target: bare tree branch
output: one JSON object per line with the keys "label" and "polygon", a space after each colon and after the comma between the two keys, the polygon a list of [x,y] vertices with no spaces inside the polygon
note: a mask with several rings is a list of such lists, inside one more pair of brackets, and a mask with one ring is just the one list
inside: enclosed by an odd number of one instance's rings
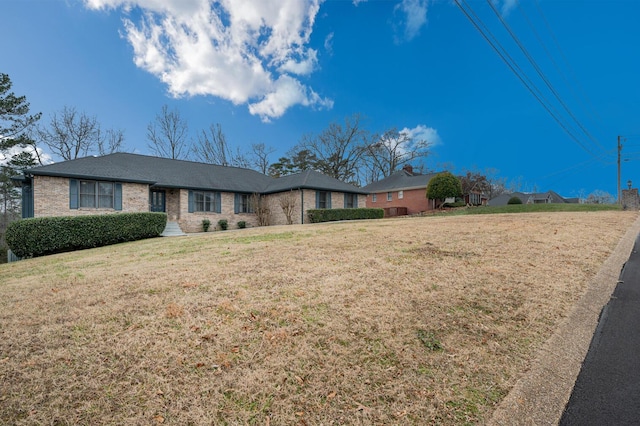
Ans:
{"label": "bare tree branch", "polygon": [[431,145],[430,141],[422,140],[417,140],[411,137],[409,133],[400,131],[394,128],[388,130],[380,136],[376,138],[378,140],[367,147],[367,156],[372,168],[371,175],[375,178],[386,178],[402,167],[402,166],[418,159],[426,158],[429,154]]}
{"label": "bare tree branch", "polygon": [[180,159],[185,157],[188,153],[187,139],[188,135],[188,126],[186,120],[181,117],[177,109],[169,111],[166,103],[162,108],[161,112],[156,116],[155,121],[148,124],[147,129],[147,138],[150,142],[149,147],[157,156],[174,159]]}
{"label": "bare tree branch", "polygon": [[359,114],[345,118],[344,126],[335,122],[330,124],[328,128],[317,135],[304,135],[300,143],[293,149],[298,152],[306,150],[317,159],[315,167],[318,171],[342,181],[353,182],[358,174],[358,170],[361,165],[361,160],[368,144],[368,132],[361,127]]}
{"label": "bare tree branch", "polygon": [[269,160],[269,156],[274,153],[276,149],[272,147],[268,147],[263,143],[251,144],[252,151],[252,155],[253,159],[252,164],[255,169],[264,174],[268,173],[270,163]]}
{"label": "bare tree branch", "polygon": [[37,132],[39,138],[51,151],[54,154],[65,160],[70,160],[85,156],[92,152],[98,151],[101,141],[100,125],[95,116],[89,116],[84,113],[78,113],[74,107],[64,106],[60,112],[54,112],[51,117],[48,127],[39,126]]}

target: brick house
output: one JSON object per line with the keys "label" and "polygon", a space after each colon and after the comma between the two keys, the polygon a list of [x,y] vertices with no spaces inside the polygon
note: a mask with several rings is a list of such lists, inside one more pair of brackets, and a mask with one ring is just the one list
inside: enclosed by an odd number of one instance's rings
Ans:
{"label": "brick house", "polygon": [[431,178],[437,175],[437,173],[419,174],[413,172],[412,166],[406,166],[401,170],[397,171],[386,178],[361,188],[369,194],[366,197],[366,206],[369,208],[383,208],[386,216],[408,215],[420,213],[434,209],[436,205],[435,200],[426,199],[426,188]]}
{"label": "brick house", "polygon": [[109,214],[121,212],[166,212],[169,222],[175,223],[185,232],[202,232],[202,221],[207,218],[214,227],[220,219],[226,219],[231,229],[241,220],[249,226],[256,226],[259,220],[254,212],[254,197],[260,196],[269,210],[269,225],[286,224],[287,219],[279,202],[285,196],[294,205],[292,223],[306,223],[307,210],[318,208],[349,208],[364,207],[366,194],[364,190],[314,171],[308,171],[279,178],[273,178],[249,169],[222,166],[126,153],[117,153],[98,157],[87,157],[29,169],[20,179],[23,192],[23,217],[66,216],[88,214]]}

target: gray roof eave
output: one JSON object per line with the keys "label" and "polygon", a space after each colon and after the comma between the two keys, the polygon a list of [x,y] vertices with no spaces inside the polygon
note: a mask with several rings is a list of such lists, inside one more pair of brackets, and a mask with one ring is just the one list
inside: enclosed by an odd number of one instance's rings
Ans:
{"label": "gray roof eave", "polygon": [[29,170],[28,174],[36,176],[46,176],[55,177],[72,178],[92,180],[102,180],[116,182],[125,182],[147,184],[152,185],[156,183],[155,181],[151,180],[136,179],[124,178],[117,178],[110,176],[90,175],[65,172],[54,172],[46,171],[44,172],[36,170]]}
{"label": "gray roof eave", "polygon": [[411,190],[422,189],[426,190],[426,185],[417,185],[419,186],[405,187],[401,187],[384,189],[374,190],[369,191],[368,193],[383,193],[387,192]]}
{"label": "gray roof eave", "polygon": [[291,191],[292,190],[302,190],[306,189],[311,190],[316,190],[332,192],[354,193],[357,194],[367,195],[370,193],[356,187],[353,187],[357,190],[349,190],[349,191],[336,188],[331,188],[319,186],[309,185],[297,185],[289,187],[284,187],[276,189],[269,189],[261,193],[264,194],[272,194]]}

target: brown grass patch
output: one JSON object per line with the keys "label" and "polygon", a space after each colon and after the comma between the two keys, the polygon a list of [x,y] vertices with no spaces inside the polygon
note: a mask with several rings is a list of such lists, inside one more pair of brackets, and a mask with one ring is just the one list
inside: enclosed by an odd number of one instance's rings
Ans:
{"label": "brown grass patch", "polygon": [[530,364],[532,354],[547,339],[577,299],[636,216],[634,212],[605,212],[436,217],[252,229],[171,239],[157,239],[24,261],[0,267],[0,423],[17,424],[452,424],[483,422]]}

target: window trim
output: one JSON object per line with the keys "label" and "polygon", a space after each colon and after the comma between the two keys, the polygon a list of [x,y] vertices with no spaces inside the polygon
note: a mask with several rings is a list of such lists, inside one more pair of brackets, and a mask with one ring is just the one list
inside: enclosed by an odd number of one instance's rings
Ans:
{"label": "window trim", "polygon": [[[358,206],[358,198],[357,194],[353,193],[344,193],[344,208],[357,208]],[[348,202],[351,201],[350,203]]]}
{"label": "window trim", "polygon": [[[316,193],[316,209],[331,209],[331,198],[332,196],[331,191],[327,191],[317,190]],[[322,201],[321,198],[324,194],[325,199]],[[320,207],[322,202],[323,202],[324,203],[324,207]]]}
{"label": "window trim", "polygon": [[377,194],[375,193],[373,194],[372,195],[372,202],[375,202],[373,203],[377,202]]}
{"label": "window trim", "polygon": [[235,193],[234,198],[234,214],[255,214],[255,210],[252,204],[251,198],[254,194],[244,193]]}
{"label": "window trim", "polygon": [[387,201],[391,201],[393,200],[392,195],[394,193],[390,192],[387,192]]}
{"label": "window trim", "polygon": [[398,199],[403,199],[403,190],[399,190],[398,193]]}
{"label": "window trim", "polygon": [[[189,213],[221,213],[221,196],[220,192],[199,190],[190,190],[188,194],[188,209]],[[206,210],[207,204],[210,204],[211,210]],[[206,198],[207,195],[212,198],[207,202]],[[197,200],[198,196],[202,196],[202,201]],[[198,209],[200,204],[203,209]]]}
{"label": "window trim", "polygon": [[[122,210],[122,184],[117,182],[100,180],[84,179],[69,179],[69,209],[106,210]],[[86,189],[89,185],[94,191],[82,193],[83,185]],[[93,201],[90,206],[86,204],[87,197],[91,197]],[[104,201],[108,201],[109,206],[100,206]],[[100,191],[101,187],[107,191]]]}

